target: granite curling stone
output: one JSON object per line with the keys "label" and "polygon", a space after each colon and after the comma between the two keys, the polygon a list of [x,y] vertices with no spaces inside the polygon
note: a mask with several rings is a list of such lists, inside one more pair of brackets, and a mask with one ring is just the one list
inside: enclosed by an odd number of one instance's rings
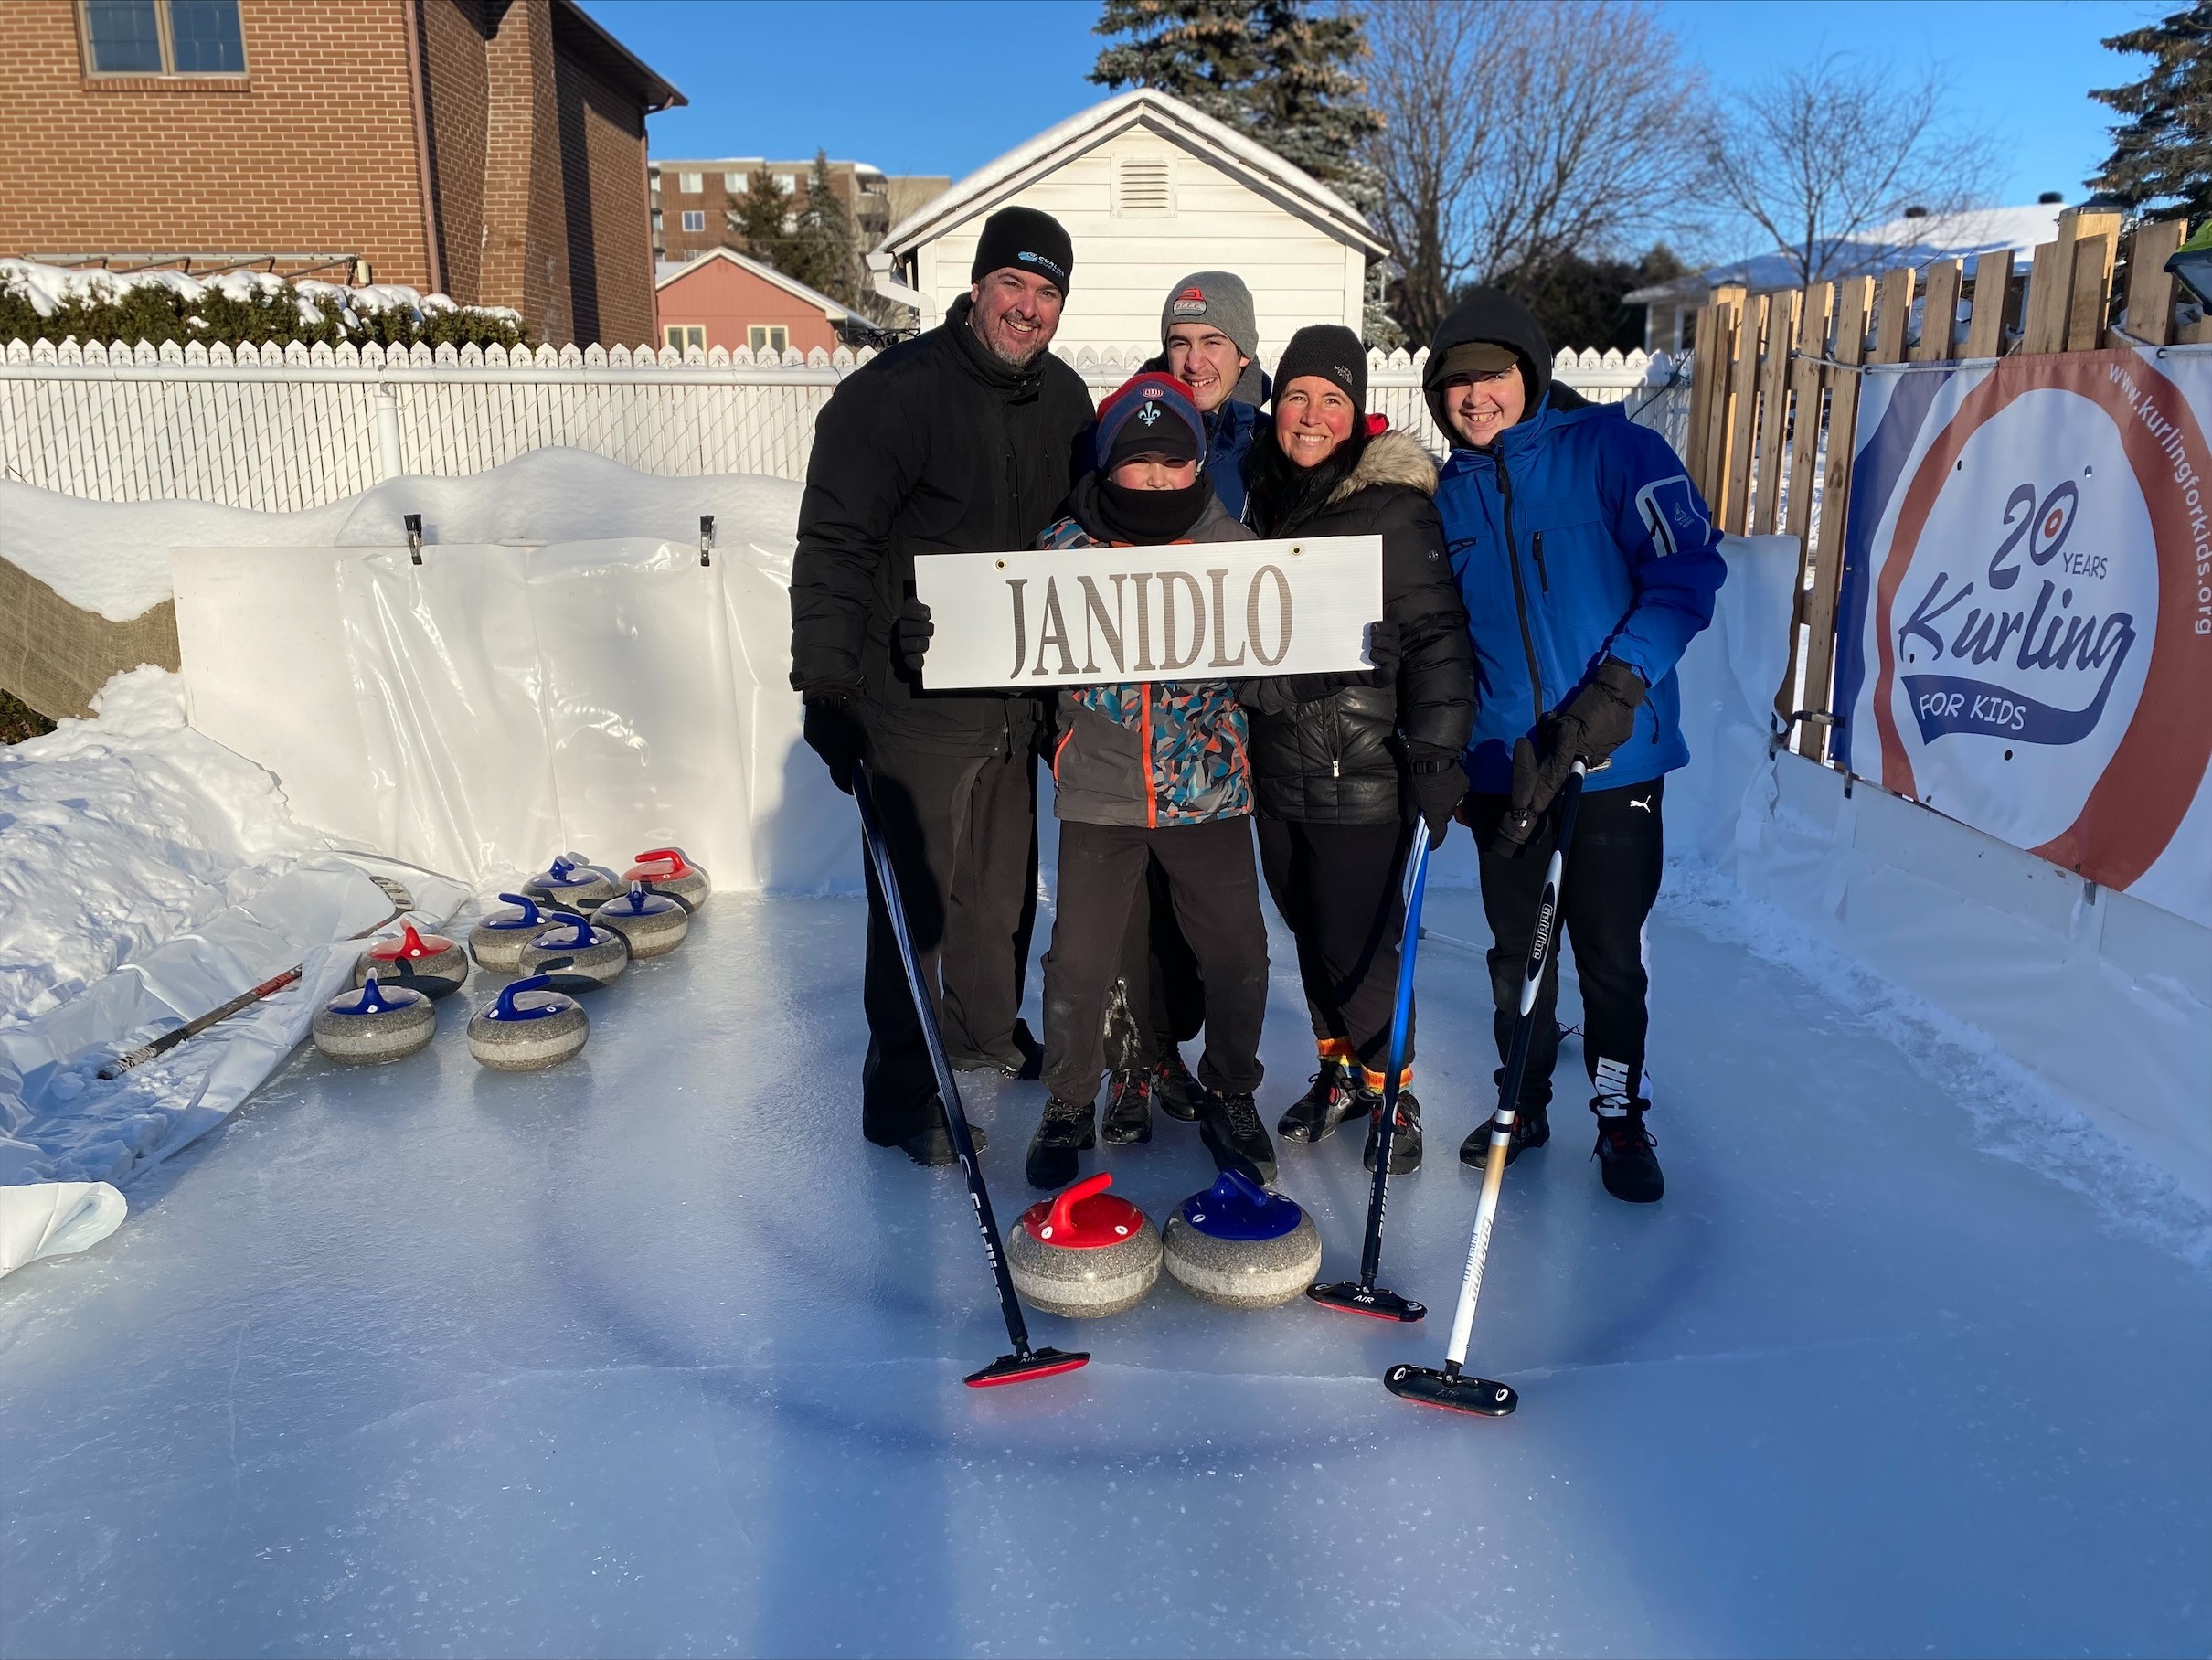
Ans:
{"label": "granite curling stone", "polygon": [[521,951],[558,920],[546,915],[534,899],[523,894],[503,893],[496,896],[509,907],[489,913],[473,926],[469,935],[468,949],[479,967],[495,972],[516,973]]}
{"label": "granite curling stone", "polygon": [[572,852],[555,857],[548,868],[537,874],[523,884],[523,892],[541,904],[580,914],[615,897],[622,889],[611,870],[589,864],[581,855]]}
{"label": "granite curling stone", "polygon": [[696,910],[707,899],[711,889],[707,871],[689,862],[679,848],[658,848],[638,854],[633,866],[624,874],[624,880],[633,884],[648,880],[654,889],[674,899],[689,910]]}
{"label": "granite curling stone", "polygon": [[592,914],[593,921],[624,937],[633,959],[649,959],[673,952],[684,940],[687,931],[689,910],[681,901],[665,893],[654,891],[653,884],[641,880],[632,880],[629,892],[597,908]]}
{"label": "granite curling stone", "polygon": [[526,976],[550,975],[554,989],[572,994],[594,990],[610,983],[625,969],[632,952],[624,936],[610,928],[595,926],[588,918],[580,917],[554,924],[524,947],[518,957],[517,971]]}
{"label": "granite curling stone", "polygon": [[357,987],[364,984],[372,971],[386,986],[397,984],[437,999],[460,989],[469,974],[469,957],[462,944],[438,934],[420,934],[411,922],[405,922],[400,938],[379,940],[365,952],[356,964],[352,982]]}
{"label": "granite curling stone", "polygon": [[1140,1209],[1122,1198],[1104,1193],[1113,1177],[1104,1171],[1073,1186],[1053,1199],[1029,1206],[1007,1238],[1007,1264],[1014,1284],[1024,1301],[1040,1311],[1078,1318],[1105,1317],[1122,1312],[1142,1301],[1157,1279],[1162,1262],[1161,1237]]}
{"label": "granite curling stone", "polygon": [[509,983],[501,989],[495,1000],[473,1016],[467,1028],[470,1051],[482,1065],[497,1070],[520,1071],[545,1069],[567,1059],[584,1048],[589,1036],[589,1021],[583,1007],[572,998],[553,991],[549,975],[537,975]]}
{"label": "granite curling stone", "polygon": [[1196,1297],[1228,1308],[1257,1309],[1278,1306],[1299,1297],[1314,1280],[1321,1265],[1322,1245],[1313,1221],[1294,1201],[1259,1186],[1239,1171],[1228,1170],[1208,1191],[1190,1197],[1167,1221],[1163,1241],[1167,1272]]}
{"label": "granite curling stone", "polygon": [[381,1064],[416,1054],[429,1045],[435,1032],[438,1016],[430,997],[420,991],[380,984],[373,970],[363,985],[331,1001],[312,1018],[311,1030],[316,1048],[332,1060],[346,1064]]}

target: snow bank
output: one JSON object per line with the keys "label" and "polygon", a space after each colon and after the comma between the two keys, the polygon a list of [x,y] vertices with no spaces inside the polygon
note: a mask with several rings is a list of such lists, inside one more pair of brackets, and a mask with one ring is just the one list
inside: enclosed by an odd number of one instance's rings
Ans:
{"label": "snow bank", "polygon": [[0,750],[0,1027],[41,1015],[183,930],[201,924],[323,841],[292,821],[275,781],[264,771],[186,727],[179,677],[150,665],[117,676],[98,697],[95,720],[64,720],[54,733]]}
{"label": "snow bank", "polygon": [[723,539],[735,543],[752,526],[770,560],[787,569],[800,485],[759,475],[733,474],[668,478],[642,474],[589,452],[547,448],[483,474],[453,478],[411,477],[388,481],[355,496],[296,513],[267,513],[190,501],[100,504],[0,479],[0,554],[75,605],[122,622],[172,595],[171,554],[177,548],[397,546],[404,541],[403,515],[420,512],[428,543],[522,544],[633,537],[695,542],[700,516],[716,514]]}
{"label": "snow bank", "polygon": [[[94,720],[65,720],[53,734],[0,750],[0,1275],[37,1256],[84,1249],[122,1220],[124,1201],[111,1184],[184,1146],[232,1112],[298,1044],[313,1009],[347,976],[359,947],[333,943],[384,920],[393,907],[356,862],[331,857],[326,839],[297,824],[268,772],[186,726],[178,677],[148,665],[117,676],[98,697]],[[302,982],[149,1066],[111,1081],[96,1075],[118,1053],[303,962]],[[449,915],[465,890],[442,878],[409,872],[405,878],[425,921]]]}
{"label": "snow bank", "polygon": [[412,287],[398,284],[351,285],[246,270],[228,271],[197,278],[179,271],[157,270],[118,271],[97,268],[63,267],[18,259],[0,260],[0,286],[21,293],[41,318],[52,317],[71,303],[112,302],[137,289],[160,287],[189,305],[212,293],[240,301],[292,294],[303,324],[321,323],[325,303],[335,309],[349,330],[358,326],[360,315],[401,311],[419,317],[466,309],[491,317],[519,323],[520,313],[506,307],[462,307],[443,293],[425,294]]}

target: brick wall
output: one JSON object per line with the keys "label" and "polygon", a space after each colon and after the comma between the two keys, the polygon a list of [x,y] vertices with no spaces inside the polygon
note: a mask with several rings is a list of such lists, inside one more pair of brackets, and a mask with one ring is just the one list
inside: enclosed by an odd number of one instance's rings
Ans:
{"label": "brick wall", "polygon": [[426,112],[431,129],[435,202],[447,293],[463,303],[483,303],[483,259],[488,86],[480,0],[421,0]]}
{"label": "brick wall", "polygon": [[574,272],[578,337],[610,344],[656,344],[652,261],[645,192],[645,140],[643,121],[635,99],[609,87],[578,59],[563,52],[557,59],[557,85],[570,270]]}
{"label": "brick wall", "polygon": [[310,0],[244,0],[241,22],[248,72],[243,79],[92,78],[84,73],[76,6],[58,0],[7,5],[5,45],[0,48],[0,253],[160,250],[349,252],[369,259],[377,280],[421,284],[427,277],[401,0],[352,0],[341,7]]}

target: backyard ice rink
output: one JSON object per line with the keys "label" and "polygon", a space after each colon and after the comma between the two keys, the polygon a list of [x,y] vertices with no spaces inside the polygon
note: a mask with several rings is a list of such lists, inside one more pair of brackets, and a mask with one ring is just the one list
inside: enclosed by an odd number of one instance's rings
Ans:
{"label": "backyard ice rink", "polygon": [[[1134,1312],[1090,1325],[1034,1315],[1036,1341],[1094,1351],[1089,1369],[1012,1390],[971,1392],[959,1380],[1006,1344],[956,1170],[924,1173],[857,1135],[859,902],[718,896],[675,956],[639,965],[590,1003],[594,1038],[580,1062],[536,1078],[491,1075],[472,1062],[459,1030],[481,985],[444,1004],[438,1043],[408,1063],[349,1073],[303,1049],[228,1126],[131,1185],[133,1223],[85,1254],[32,1264],[0,1288],[0,1649],[9,1654],[2174,1654],[2212,1647],[2212,1272],[2197,1213],[2087,1130],[2020,1103],[2015,1080],[1852,986],[1780,961],[1737,902],[1677,868],[1654,921],[1654,1121],[1669,1195],[1655,1208],[1620,1206],[1598,1186],[1570,1038],[1551,1144],[1510,1172],[1471,1364],[1521,1390],[1518,1416],[1494,1422],[1414,1410],[1381,1389],[1386,1365],[1441,1355],[1480,1182],[1452,1154],[1490,1098],[1489,1014],[1480,960],[1430,939],[1419,962],[1428,1165],[1395,1186],[1383,1281],[1434,1311],[1409,1329],[1290,1308],[1236,1315],[1161,1283]],[[1283,1155],[1280,1186],[1314,1212],[1332,1278],[1355,1272],[1366,1186],[1356,1131]],[[1042,1086],[963,1080],[1003,1225],[1030,1201],[1020,1169]],[[1085,1157],[1156,1219],[1211,1176],[1194,1128],[1163,1120],[1152,1146]],[[1312,1068],[1288,939],[1277,928],[1263,1109],[1271,1122]],[[1429,926],[1486,942],[1475,895],[1432,889]]]}

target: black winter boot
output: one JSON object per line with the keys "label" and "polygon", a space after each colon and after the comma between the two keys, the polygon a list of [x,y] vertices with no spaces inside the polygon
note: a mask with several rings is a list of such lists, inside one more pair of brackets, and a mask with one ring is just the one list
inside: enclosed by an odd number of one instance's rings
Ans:
{"label": "black winter boot", "polygon": [[1237,1169],[1261,1186],[1271,1184],[1278,1174],[1274,1151],[1250,1094],[1222,1096],[1208,1091],[1200,1113],[1201,1138],[1220,1170]]}
{"label": "black winter boot", "polygon": [[1593,1155],[1599,1161],[1604,1188],[1615,1197],[1630,1203],[1654,1203],[1664,1196],[1664,1176],[1654,1152],[1655,1140],[1644,1126],[1644,1115],[1650,1105],[1648,1100],[1617,1095],[1593,1097],[1590,1106],[1598,1118],[1598,1133]]}
{"label": "black winter boot", "polygon": [[1122,1146],[1148,1143],[1152,1138],[1152,1073],[1148,1072],[1116,1072],[1109,1080],[1108,1101],[1101,1137],[1107,1146]]}
{"label": "black winter boot", "polygon": [[[1388,1173],[1395,1176],[1410,1173],[1420,1166],[1423,1146],[1419,1101],[1409,1090],[1401,1088],[1398,1095]],[[1383,1101],[1382,1091],[1362,1090],[1358,1097],[1358,1106],[1367,1113],[1369,1126],[1362,1162],[1370,1173],[1374,1172],[1381,1129]]]}
{"label": "black winter boot", "polygon": [[1026,1176],[1033,1187],[1058,1189],[1075,1181],[1079,1172],[1079,1154],[1095,1146],[1095,1102],[1076,1103],[1054,1096],[1048,1101],[1026,1155]]}
{"label": "black winter boot", "polygon": [[[1505,1159],[1508,1168],[1523,1151],[1543,1147],[1549,1139],[1547,1104],[1522,1105],[1516,1112]],[[1462,1164],[1480,1168],[1486,1165],[1495,1117],[1484,1120],[1462,1142],[1459,1156]]]}
{"label": "black winter boot", "polygon": [[1350,1070],[1343,1060],[1335,1057],[1322,1057],[1317,1072],[1310,1080],[1310,1089],[1280,1117],[1277,1132],[1285,1141],[1310,1145],[1328,1138],[1359,1106]]}
{"label": "black winter boot", "polygon": [[1178,1122],[1190,1123],[1198,1120],[1206,1091],[1184,1063],[1177,1045],[1166,1044],[1161,1059],[1156,1062],[1154,1069],[1154,1096],[1161,1110]]}
{"label": "black winter boot", "polygon": [[[957,1157],[949,1131],[949,1124],[941,1109],[938,1121],[928,1129],[900,1143],[899,1146],[916,1165],[927,1167],[937,1167],[956,1163]],[[978,1155],[987,1149],[988,1138],[983,1127],[970,1123],[970,1136]]]}

